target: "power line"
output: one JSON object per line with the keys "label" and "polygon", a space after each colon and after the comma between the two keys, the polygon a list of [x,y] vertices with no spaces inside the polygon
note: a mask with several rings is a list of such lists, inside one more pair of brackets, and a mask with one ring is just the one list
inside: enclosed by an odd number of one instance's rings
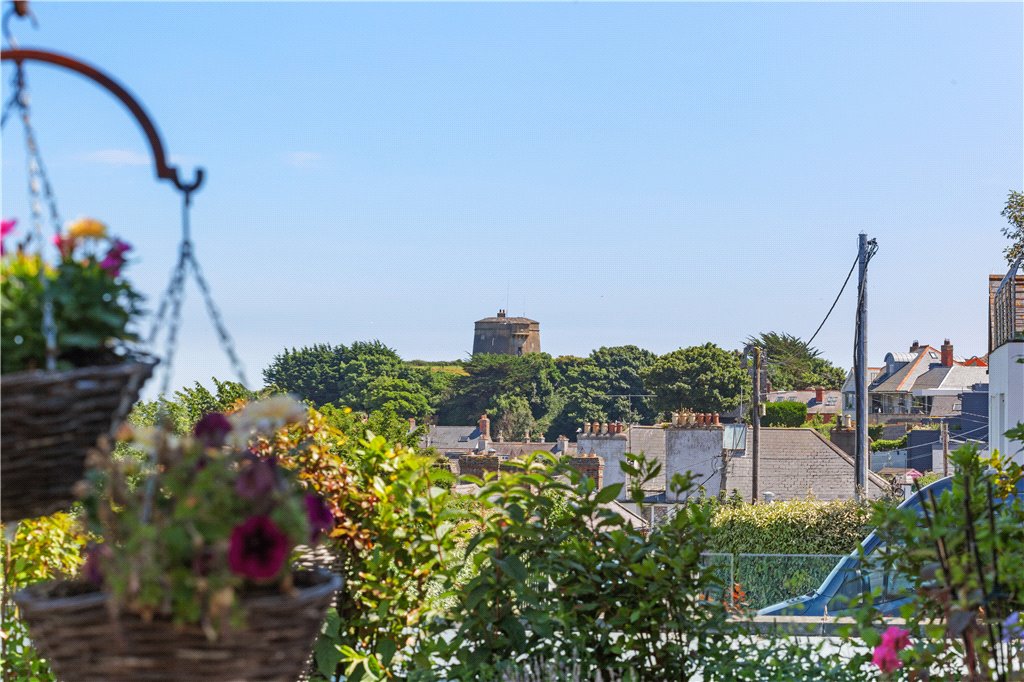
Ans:
{"label": "power line", "polygon": [[846,278],[840,290],[830,308],[814,333],[807,342],[807,346],[810,346],[813,341],[821,330],[835,308],[851,277],[858,262],[858,258],[855,258]]}

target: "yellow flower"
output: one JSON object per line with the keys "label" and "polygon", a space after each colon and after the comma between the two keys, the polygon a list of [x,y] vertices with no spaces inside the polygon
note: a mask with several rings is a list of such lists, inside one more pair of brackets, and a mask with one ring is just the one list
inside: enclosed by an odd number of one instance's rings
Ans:
{"label": "yellow flower", "polygon": [[99,239],[107,236],[107,228],[105,224],[93,218],[80,218],[70,222],[67,226],[67,233],[72,239],[87,238],[94,238]]}

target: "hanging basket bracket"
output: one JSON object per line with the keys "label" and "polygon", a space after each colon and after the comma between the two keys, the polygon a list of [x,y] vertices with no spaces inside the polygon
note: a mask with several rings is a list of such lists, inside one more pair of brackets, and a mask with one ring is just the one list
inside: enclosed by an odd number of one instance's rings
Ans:
{"label": "hanging basket bracket", "polygon": [[156,175],[158,179],[170,181],[184,196],[187,203],[193,193],[202,185],[204,178],[204,169],[197,168],[192,182],[184,182],[179,176],[179,169],[175,166],[168,164],[164,144],[156,127],[143,107],[133,95],[115,80],[99,69],[66,55],[44,50],[16,48],[2,51],[2,61],[12,61],[20,65],[28,61],[36,61],[71,70],[93,81],[111,93],[124,104],[135,118],[145,134],[152,153]]}

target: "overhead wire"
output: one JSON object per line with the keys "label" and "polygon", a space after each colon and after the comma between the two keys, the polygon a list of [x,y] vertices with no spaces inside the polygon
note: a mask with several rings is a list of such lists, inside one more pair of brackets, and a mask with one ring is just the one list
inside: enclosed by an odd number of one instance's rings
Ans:
{"label": "overhead wire", "polygon": [[840,290],[824,318],[810,338],[806,343],[807,346],[810,346],[829,318],[835,308],[851,278],[859,258],[859,256],[855,258]]}

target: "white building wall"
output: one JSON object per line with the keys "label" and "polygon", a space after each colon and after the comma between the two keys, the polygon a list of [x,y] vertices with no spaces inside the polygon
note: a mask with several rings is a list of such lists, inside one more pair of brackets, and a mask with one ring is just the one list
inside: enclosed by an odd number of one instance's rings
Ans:
{"label": "white building wall", "polygon": [[998,449],[1002,455],[1012,454],[1014,461],[1024,466],[1024,443],[1009,440],[1004,434],[1019,423],[1024,423],[1024,365],[1019,361],[1024,359],[1024,342],[1012,341],[1003,344],[989,354],[989,450]]}
{"label": "white building wall", "polygon": [[[720,427],[669,427],[665,433],[665,470],[667,487],[675,474],[692,473],[695,486],[703,486],[708,496],[717,496],[721,489],[721,478],[723,437],[724,429]],[[670,502],[678,502],[686,499],[687,495],[676,495],[672,490],[666,489],[666,499]]]}
{"label": "white building wall", "polygon": [[627,437],[623,434],[589,436],[580,434],[577,439],[577,452],[581,454],[597,454],[603,458],[604,463],[602,488],[618,483],[622,483],[623,487],[617,499],[621,501],[630,499],[628,480],[620,465],[624,461],[627,448]]}

